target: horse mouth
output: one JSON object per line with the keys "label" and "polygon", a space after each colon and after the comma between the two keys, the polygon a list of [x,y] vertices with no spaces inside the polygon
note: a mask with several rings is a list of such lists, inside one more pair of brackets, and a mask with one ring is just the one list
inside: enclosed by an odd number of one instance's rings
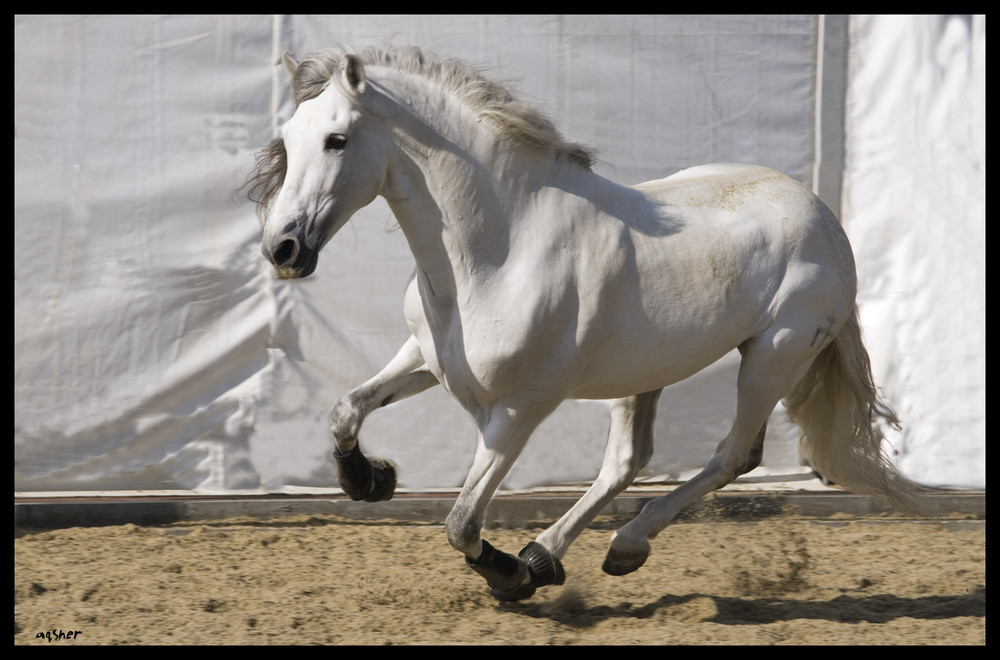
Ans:
{"label": "horse mouth", "polygon": [[285,266],[275,266],[274,271],[276,278],[281,280],[300,279],[307,277],[314,272],[316,265],[316,261],[314,260],[303,267]]}
{"label": "horse mouth", "polygon": [[274,271],[276,278],[282,280],[299,279],[306,276],[303,269],[284,267],[275,267]]}

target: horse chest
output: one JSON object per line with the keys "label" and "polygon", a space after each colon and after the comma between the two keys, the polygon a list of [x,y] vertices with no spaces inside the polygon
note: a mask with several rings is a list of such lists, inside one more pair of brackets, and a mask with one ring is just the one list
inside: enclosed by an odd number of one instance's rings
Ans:
{"label": "horse chest", "polygon": [[544,367],[551,360],[570,358],[575,344],[576,309],[571,297],[547,298],[525,290],[524,286],[501,286],[495,283],[480,283],[474,295],[466,291],[461,303],[432,296],[429,287],[423,283],[418,285],[419,296],[408,296],[406,311],[411,330],[418,339],[427,366],[443,385],[467,407],[491,403],[525,387],[526,382],[538,382],[539,374],[557,375]]}

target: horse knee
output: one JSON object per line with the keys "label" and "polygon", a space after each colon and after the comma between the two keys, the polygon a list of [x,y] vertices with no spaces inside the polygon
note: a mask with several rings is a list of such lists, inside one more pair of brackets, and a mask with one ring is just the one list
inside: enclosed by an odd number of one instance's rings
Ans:
{"label": "horse knee", "polygon": [[353,447],[341,446],[341,443],[351,443],[356,440],[365,415],[363,411],[354,403],[352,395],[348,394],[341,398],[335,405],[329,419],[331,433],[342,450],[349,450]]}

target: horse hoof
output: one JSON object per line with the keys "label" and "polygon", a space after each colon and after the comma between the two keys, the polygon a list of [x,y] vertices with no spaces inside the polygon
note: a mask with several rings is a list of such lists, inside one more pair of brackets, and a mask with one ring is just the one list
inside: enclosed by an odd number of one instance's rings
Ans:
{"label": "horse hoof", "polygon": [[609,549],[604,562],[602,566],[602,570],[609,575],[618,576],[625,575],[635,571],[644,564],[650,553],[648,545],[645,549],[631,551],[617,550],[613,547]]}

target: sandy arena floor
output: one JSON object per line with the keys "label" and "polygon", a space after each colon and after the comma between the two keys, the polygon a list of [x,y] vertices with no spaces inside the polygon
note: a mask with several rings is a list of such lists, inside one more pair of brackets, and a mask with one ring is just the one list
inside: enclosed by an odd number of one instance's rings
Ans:
{"label": "sandy arena floor", "polygon": [[[364,523],[327,516],[300,516],[267,521],[245,519],[151,527],[125,525],[15,534],[14,645],[157,644],[552,645],[776,644],[983,645],[986,639],[986,568],[985,521],[933,522],[775,519],[754,523],[694,522],[675,524],[657,538],[647,565],[631,575],[611,578],[599,569],[612,531],[598,526],[585,532],[564,558],[567,584],[541,589],[530,601],[500,605],[488,595],[486,585],[450,547],[439,524]],[[516,553],[538,530],[495,529],[483,534],[496,547]],[[51,632],[74,633],[73,638],[51,638]]]}

